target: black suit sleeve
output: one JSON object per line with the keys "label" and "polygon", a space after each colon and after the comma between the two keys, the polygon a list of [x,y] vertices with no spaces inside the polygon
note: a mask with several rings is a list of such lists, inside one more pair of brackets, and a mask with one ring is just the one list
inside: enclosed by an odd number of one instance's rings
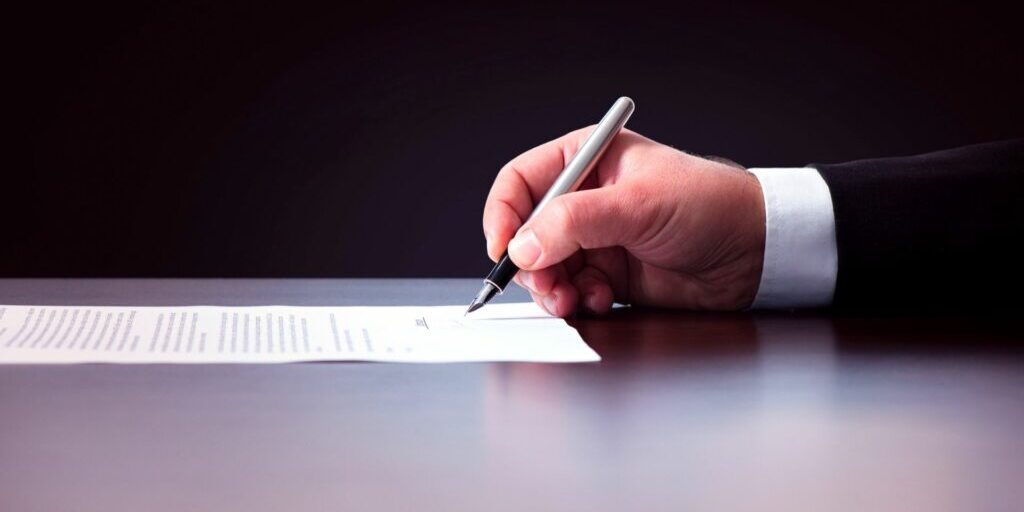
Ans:
{"label": "black suit sleeve", "polygon": [[1024,256],[1019,249],[1024,243],[1024,139],[971,146],[910,157],[867,160],[838,164],[814,164],[829,187],[834,207],[838,255],[838,273],[833,305],[842,308],[908,308],[946,306],[956,308],[991,308],[1023,303],[1024,291]]}

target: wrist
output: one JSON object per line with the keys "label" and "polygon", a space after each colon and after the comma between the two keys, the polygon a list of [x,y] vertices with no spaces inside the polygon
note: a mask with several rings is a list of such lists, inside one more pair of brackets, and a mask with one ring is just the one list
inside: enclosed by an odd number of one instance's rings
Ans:
{"label": "wrist", "polygon": [[763,189],[760,182],[755,175],[744,170],[744,182],[742,204],[747,213],[742,217],[746,220],[744,226],[745,238],[743,264],[739,277],[738,289],[743,290],[738,304],[738,309],[745,309],[752,306],[758,294],[763,270],[767,231],[766,224],[766,213]]}

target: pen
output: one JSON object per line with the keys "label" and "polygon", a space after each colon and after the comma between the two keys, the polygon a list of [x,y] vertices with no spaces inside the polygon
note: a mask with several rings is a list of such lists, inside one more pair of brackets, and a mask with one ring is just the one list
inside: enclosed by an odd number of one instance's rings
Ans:
{"label": "pen", "polygon": [[[531,219],[547,204],[553,199],[561,195],[576,190],[584,180],[632,114],[635,107],[634,102],[629,97],[620,97],[612,106],[556,179],[551,187],[535,207],[527,221]],[[466,314],[481,308],[498,294],[502,293],[512,279],[519,270],[511,260],[506,252],[485,278],[483,286],[468,307]]]}

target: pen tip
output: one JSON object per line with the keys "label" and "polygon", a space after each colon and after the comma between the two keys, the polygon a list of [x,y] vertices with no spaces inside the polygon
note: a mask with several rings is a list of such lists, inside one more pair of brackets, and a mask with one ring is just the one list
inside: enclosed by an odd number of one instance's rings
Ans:
{"label": "pen tip", "polygon": [[483,303],[476,300],[474,300],[469,306],[465,313],[464,312],[464,316],[468,315],[470,313],[479,309],[483,306]]}

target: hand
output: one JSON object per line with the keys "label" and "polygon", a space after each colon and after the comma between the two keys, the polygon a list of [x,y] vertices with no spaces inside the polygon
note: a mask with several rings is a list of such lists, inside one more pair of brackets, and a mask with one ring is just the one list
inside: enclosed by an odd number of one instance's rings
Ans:
{"label": "hand", "polygon": [[522,224],[593,128],[581,129],[535,148],[515,158],[500,170],[487,199],[482,222],[490,258],[496,262],[507,248],[512,260],[521,270],[514,281],[529,290],[534,300],[554,316],[567,316],[580,308],[599,315],[609,311],[613,301],[638,305],[705,310],[736,310],[750,306],[757,292],[762,268],[765,234],[764,200],[758,180],[742,168],[690,155],[623,129],[578,191],[557,197],[526,225]]}

